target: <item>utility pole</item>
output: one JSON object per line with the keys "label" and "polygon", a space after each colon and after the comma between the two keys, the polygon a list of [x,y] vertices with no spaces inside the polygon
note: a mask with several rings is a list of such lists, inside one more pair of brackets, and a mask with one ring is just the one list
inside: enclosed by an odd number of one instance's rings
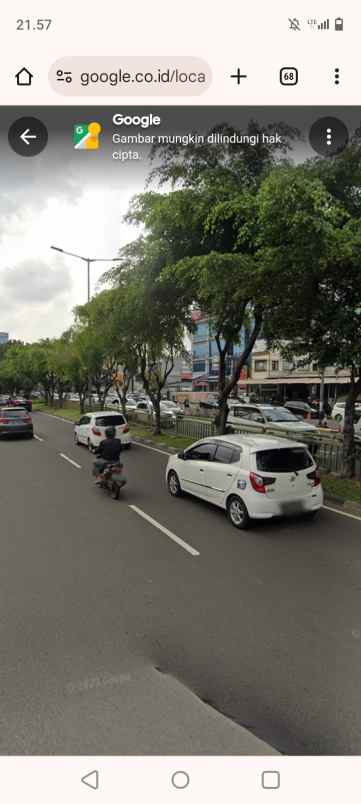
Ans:
{"label": "utility pole", "polygon": [[[67,251],[59,247],[51,246],[51,249],[59,252],[65,255],[73,257],[81,260],[86,263],[87,267],[87,303],[89,303],[91,299],[90,274],[90,267],[91,263],[100,262],[116,262],[119,258],[118,256],[110,258],[91,258],[87,257]],[[91,373],[89,370],[88,381],[88,402],[90,409],[92,405],[92,380]]]}

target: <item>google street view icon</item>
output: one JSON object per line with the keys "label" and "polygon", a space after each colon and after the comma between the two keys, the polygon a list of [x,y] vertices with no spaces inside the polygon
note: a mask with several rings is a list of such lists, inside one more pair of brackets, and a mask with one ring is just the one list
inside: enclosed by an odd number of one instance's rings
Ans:
{"label": "google street view icon", "polygon": [[97,150],[100,146],[100,135],[102,128],[101,124],[97,122],[88,123],[79,123],[74,125],[73,130],[73,142],[75,150]]}

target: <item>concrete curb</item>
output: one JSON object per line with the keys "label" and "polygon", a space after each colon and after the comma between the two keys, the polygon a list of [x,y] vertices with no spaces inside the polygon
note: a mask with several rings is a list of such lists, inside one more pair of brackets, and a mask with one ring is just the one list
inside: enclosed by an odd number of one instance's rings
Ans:
{"label": "concrete curb", "polygon": [[338,508],[342,511],[353,514],[361,516],[361,505],[353,501],[342,498],[335,495],[329,494],[325,494],[325,504],[329,504]]}

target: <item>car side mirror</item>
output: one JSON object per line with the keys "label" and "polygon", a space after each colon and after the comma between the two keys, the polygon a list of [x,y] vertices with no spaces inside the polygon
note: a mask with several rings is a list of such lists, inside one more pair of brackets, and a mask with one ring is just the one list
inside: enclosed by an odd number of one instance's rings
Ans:
{"label": "car side mirror", "polygon": [[179,453],[178,454],[177,456],[179,459],[186,460],[186,457],[184,451]]}
{"label": "car side mirror", "polygon": [[75,421],[74,423],[75,425],[79,425],[80,423],[80,421]]}

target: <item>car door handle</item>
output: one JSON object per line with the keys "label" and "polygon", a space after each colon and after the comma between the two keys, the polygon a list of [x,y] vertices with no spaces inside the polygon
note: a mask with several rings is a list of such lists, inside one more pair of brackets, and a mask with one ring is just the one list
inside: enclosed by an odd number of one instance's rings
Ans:
{"label": "car door handle", "polygon": [[233,477],[234,476],[233,473],[227,473],[227,477]]}
{"label": "car door handle", "polygon": [[200,468],[199,470],[200,472],[204,472],[204,469]]}

